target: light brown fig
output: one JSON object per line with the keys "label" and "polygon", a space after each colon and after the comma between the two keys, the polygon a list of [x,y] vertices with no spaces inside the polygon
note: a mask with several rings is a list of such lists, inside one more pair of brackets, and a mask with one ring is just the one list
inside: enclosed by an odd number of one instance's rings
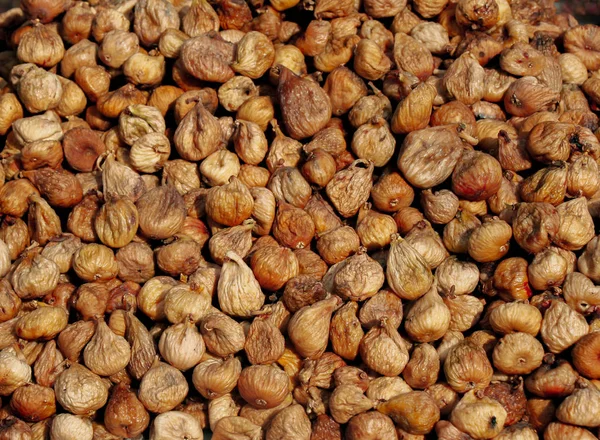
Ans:
{"label": "light brown fig", "polygon": [[399,395],[386,402],[384,402],[377,406],[377,410],[387,415],[402,429],[411,434],[421,435],[426,434],[432,431],[435,424],[440,418],[440,412],[438,406],[430,395],[422,391],[414,391]]}
{"label": "light brown fig", "polygon": [[253,365],[242,370],[238,382],[239,391],[242,398],[255,407],[267,409],[274,407],[282,403],[289,391],[289,379],[286,373],[275,366],[263,365]]}
{"label": "light brown fig", "polygon": [[341,299],[335,295],[330,298],[317,302],[312,305],[304,307],[295,313],[291,318],[288,325],[288,335],[300,355],[304,357],[313,358],[317,358],[321,356],[326,348],[329,336],[329,331],[332,313],[338,308],[341,303]]}
{"label": "light brown fig", "polygon": [[427,292],[431,286],[434,280],[429,266],[418,252],[406,241],[398,235],[393,237],[390,250],[387,261],[386,278],[390,286],[395,293],[403,299],[412,300],[419,298]]}
{"label": "light brown fig", "polygon": [[400,335],[396,329],[389,324],[387,318],[382,318],[380,325],[369,330],[360,343],[359,352],[363,361],[370,368],[380,374],[390,377],[399,375],[403,370],[409,359],[406,341]]}

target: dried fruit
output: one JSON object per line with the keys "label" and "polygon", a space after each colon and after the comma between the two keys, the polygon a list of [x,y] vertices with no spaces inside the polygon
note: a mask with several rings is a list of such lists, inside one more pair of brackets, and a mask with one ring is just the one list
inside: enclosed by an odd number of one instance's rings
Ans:
{"label": "dried fruit", "polygon": [[239,391],[242,398],[255,407],[268,409],[278,405],[282,402],[289,391],[289,380],[286,374],[281,370],[273,366],[263,365],[253,365],[242,370],[238,380]]}
{"label": "dried fruit", "polygon": [[41,306],[20,318],[15,327],[15,333],[21,338],[28,340],[48,340],[55,337],[67,326],[68,318],[66,311],[61,307]]}
{"label": "dried fruit", "polygon": [[386,318],[383,318],[380,325],[370,329],[360,343],[359,352],[365,364],[375,371],[385,376],[392,377],[400,374],[409,360],[409,356],[406,343],[399,334],[396,329],[389,324]]}
{"label": "dried fruit", "polygon": [[317,358],[321,356],[326,348],[328,341],[331,316],[335,309],[338,308],[341,302],[340,298],[336,296],[332,296],[331,298],[325,299],[304,307],[297,311],[291,318],[288,324],[288,335],[300,355],[304,357],[313,358]]}
{"label": "dried fruit", "polygon": [[210,218],[218,223],[230,226],[234,226],[240,224],[251,215],[254,203],[252,196],[248,188],[236,178],[233,176],[228,184],[218,187],[214,187],[208,192],[206,200],[206,211]]}
{"label": "dried fruit", "polygon": [[450,416],[450,421],[462,431],[476,438],[491,438],[500,433],[506,421],[507,413],[498,401],[488,397],[478,397],[473,390],[465,394],[453,410]]}
{"label": "dried fruit", "polygon": [[449,385],[457,392],[465,392],[471,390],[480,390],[486,388],[492,378],[493,370],[485,352],[482,347],[467,339],[458,343],[449,350],[446,360],[444,362],[444,371]]}
{"label": "dried fruit", "polygon": [[422,129],[408,134],[401,146],[397,164],[404,177],[414,186],[425,189],[433,187],[441,183],[451,175],[462,154],[462,141],[453,127],[443,126]]}
{"label": "dried fruit", "polygon": [[[280,69],[278,89],[278,95],[284,124],[291,137],[298,139],[306,138],[315,134],[325,126],[331,117],[332,111],[332,107],[329,98],[324,90],[310,80],[298,77],[295,73],[283,66]],[[296,107],[299,103],[302,107]]]}
{"label": "dried fruit", "polygon": [[171,410],[183,401],[188,392],[188,385],[182,373],[175,368],[167,364],[157,362],[148,370],[141,380],[138,393],[138,398],[147,410],[157,413],[164,413]]}
{"label": "dried fruit", "polygon": [[94,435],[94,429],[92,423],[88,417],[78,415],[74,415],[66,413],[62,413],[57,415],[52,421],[51,428],[51,438],[61,438],[70,439],[75,438],[88,439],[92,439]]}
{"label": "dried fruit", "polygon": [[392,240],[391,246],[387,261],[386,277],[390,286],[395,293],[403,299],[412,300],[419,298],[427,292],[433,283],[433,276],[429,267],[423,258],[409,243],[398,236],[394,236]]}
{"label": "dried fruit", "polygon": [[401,394],[377,406],[377,410],[387,415],[402,429],[411,434],[420,435],[429,433],[440,418],[440,412],[433,398],[423,391],[414,391]]}
{"label": "dried fruit", "polygon": [[[34,63],[40,67],[47,68],[53,67],[60,62],[64,55],[65,51],[63,42],[59,35],[51,27],[37,23],[30,31],[23,34],[17,48],[17,56],[19,60],[25,63]],[[51,17],[48,21],[52,21]]]}
{"label": "dried fruit", "polygon": [[583,316],[573,310],[563,302],[552,300],[550,306],[544,315],[540,332],[544,343],[553,353],[559,353],[575,343],[583,336],[588,333],[589,327]]}
{"label": "dried fruit", "polygon": [[[143,0],[123,3],[22,0],[21,5],[0,15],[0,33],[6,45],[0,59],[0,133],[4,138],[0,173],[0,370],[0,393],[9,396],[0,425],[0,437],[92,440],[98,438],[200,439],[209,428],[215,440],[236,438],[321,440],[425,438],[595,438],[597,428],[600,279],[595,222],[600,206],[598,107],[600,103],[600,32],[550,5],[513,0],[406,1],[260,0]],[[189,379],[204,400],[190,397]]]}
{"label": "dried fruit", "polygon": [[108,396],[108,391],[106,385],[101,378],[86,368],[74,363],[57,377],[55,384],[56,399],[63,408],[75,415],[88,415],[101,408],[106,404]]}

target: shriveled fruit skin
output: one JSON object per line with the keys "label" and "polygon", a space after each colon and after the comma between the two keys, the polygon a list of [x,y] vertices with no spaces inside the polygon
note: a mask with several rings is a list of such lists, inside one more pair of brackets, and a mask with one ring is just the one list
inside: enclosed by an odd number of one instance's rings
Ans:
{"label": "shriveled fruit skin", "polygon": [[345,0],[24,0],[0,14],[0,354],[0,439],[92,440],[147,437],[151,440],[201,440],[210,430],[213,440],[467,440],[592,439],[600,434],[600,215],[600,25],[579,23],[572,10],[544,2],[518,0]]}

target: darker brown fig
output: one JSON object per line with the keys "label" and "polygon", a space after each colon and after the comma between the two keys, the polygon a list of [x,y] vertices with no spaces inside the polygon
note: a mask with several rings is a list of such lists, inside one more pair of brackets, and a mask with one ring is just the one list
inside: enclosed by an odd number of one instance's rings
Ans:
{"label": "darker brown fig", "polygon": [[44,168],[36,170],[23,172],[23,175],[33,183],[39,190],[42,195],[47,199],[49,204],[54,207],[65,208],[69,208],[78,204],[83,198],[82,187],[78,179],[72,174],[65,170],[56,170],[49,168]]}
{"label": "darker brown fig", "polygon": [[104,143],[98,134],[93,130],[81,127],[70,130],[66,133],[63,139],[63,149],[65,157],[69,165],[75,170],[83,172],[89,172],[93,170],[99,157],[106,149]]}
{"label": "darker brown fig", "polygon": [[150,238],[157,239],[163,239],[171,237],[180,230],[185,221],[187,211],[183,198],[173,186],[160,186],[147,192],[138,200],[136,205],[139,213],[139,227],[142,233]]}
{"label": "darker brown fig", "polygon": [[121,383],[115,387],[108,402],[104,416],[104,422],[107,429],[111,434],[122,437],[128,438],[135,437],[142,433],[149,425],[150,417],[143,405],[138,399],[135,393],[130,390],[127,385]]}
{"label": "darker brown fig", "polygon": [[328,95],[316,82],[300,77],[284,66],[279,66],[280,76],[277,92],[282,114],[283,121],[288,134],[295,139],[303,139],[313,135],[323,128],[330,120],[332,113],[332,106]]}

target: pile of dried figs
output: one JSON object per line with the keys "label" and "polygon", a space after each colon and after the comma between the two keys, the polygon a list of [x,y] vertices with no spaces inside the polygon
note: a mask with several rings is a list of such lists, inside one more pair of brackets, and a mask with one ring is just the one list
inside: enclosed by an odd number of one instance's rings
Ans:
{"label": "pile of dried figs", "polygon": [[557,11],[551,0],[24,0],[0,18],[0,440],[200,440],[210,433],[213,440],[457,440],[594,440],[600,435],[600,194],[600,29]]}

